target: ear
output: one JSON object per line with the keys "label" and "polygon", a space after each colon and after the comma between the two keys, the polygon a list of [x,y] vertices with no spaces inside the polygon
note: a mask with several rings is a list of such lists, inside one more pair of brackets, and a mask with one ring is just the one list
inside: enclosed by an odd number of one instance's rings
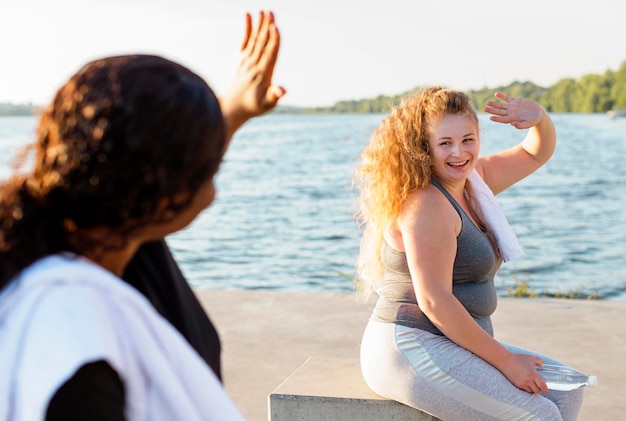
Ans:
{"label": "ear", "polygon": [[172,208],[176,202],[176,198],[172,199],[173,198],[162,198],[158,200],[156,208],[153,215],[157,220],[166,220],[174,217],[176,213]]}
{"label": "ear", "polygon": [[176,207],[183,203],[188,202],[190,198],[190,193],[186,190],[181,192],[176,193],[173,197],[169,198],[162,198],[158,200],[156,209],[156,213],[160,215],[171,216],[178,211],[172,211],[172,207]]}
{"label": "ear", "polygon": [[162,198],[158,200],[156,208],[156,213],[158,214],[162,214],[166,212],[167,210],[171,208],[172,199],[168,198]]}

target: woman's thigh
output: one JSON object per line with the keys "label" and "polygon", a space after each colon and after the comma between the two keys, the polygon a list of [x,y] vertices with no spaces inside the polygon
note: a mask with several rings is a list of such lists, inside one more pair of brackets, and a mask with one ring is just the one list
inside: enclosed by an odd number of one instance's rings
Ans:
{"label": "woman's thigh", "polygon": [[480,358],[446,338],[423,331],[393,324],[370,322],[363,337],[361,352],[363,374],[368,384],[377,393],[434,415],[444,420],[562,420],[558,409],[552,401],[540,395],[524,392],[513,385],[498,370]]}

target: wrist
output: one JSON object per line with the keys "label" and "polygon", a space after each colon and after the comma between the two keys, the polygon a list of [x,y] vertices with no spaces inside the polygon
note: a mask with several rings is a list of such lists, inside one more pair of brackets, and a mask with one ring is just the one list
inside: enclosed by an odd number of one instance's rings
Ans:
{"label": "wrist", "polygon": [[220,107],[228,136],[232,136],[236,130],[240,128],[245,122],[252,117],[235,101],[231,100],[231,96],[227,95],[219,98]]}
{"label": "wrist", "polygon": [[514,357],[514,353],[511,352],[498,342],[496,341],[498,345],[498,349],[491,354],[492,358],[488,362],[499,370],[501,371],[508,366],[510,366]]}

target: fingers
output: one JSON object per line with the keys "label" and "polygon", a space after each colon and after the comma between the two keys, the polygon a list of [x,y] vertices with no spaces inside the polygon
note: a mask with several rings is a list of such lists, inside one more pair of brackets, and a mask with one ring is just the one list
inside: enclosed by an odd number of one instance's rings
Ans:
{"label": "fingers", "polygon": [[523,354],[517,354],[517,363],[519,371],[516,375],[518,382],[513,382],[518,388],[526,392],[535,394],[548,391],[547,385],[541,375],[537,372],[536,367],[544,365],[542,359],[534,356]]}
{"label": "fingers", "polygon": [[262,56],[272,32],[271,28],[275,28],[273,14],[270,12],[261,11],[259,14],[259,19],[255,28],[252,34],[252,44],[249,49],[248,54],[253,63],[257,63]]}
{"label": "fingers", "polygon": [[539,378],[535,383],[539,389],[539,392],[547,393],[548,391],[548,385],[547,385],[545,380],[540,376],[538,376]]}
{"label": "fingers", "polygon": [[[527,372],[528,377],[522,382],[521,389],[529,393],[539,393],[548,391],[545,381],[537,371],[533,368]],[[541,358],[529,355],[527,360],[533,367],[542,366],[543,362]]]}
{"label": "fingers", "polygon": [[491,114],[490,120],[499,123],[509,124],[518,129],[524,129],[532,127],[535,123],[535,114],[529,106],[529,100],[509,96],[500,92],[496,92],[495,96],[503,101],[495,101],[491,100],[487,101],[484,111]]}
{"label": "fingers", "polygon": [[274,16],[272,12],[260,11],[257,24],[253,28],[251,18],[249,14],[246,15],[246,32],[244,40],[242,44],[242,51],[244,59],[249,65],[257,65],[264,70],[265,74],[271,77],[277,58],[280,45],[280,34],[274,20]]}
{"label": "fingers", "polygon": [[501,92],[497,92],[493,95],[497,98],[505,102],[492,100],[488,100],[485,107],[484,111],[490,113],[502,116],[507,114],[509,107],[509,103],[513,101],[515,98],[507,95]]}
{"label": "fingers", "polygon": [[277,59],[280,42],[280,36],[274,20],[274,15],[267,11],[259,11],[258,21],[254,23],[251,14],[246,14],[246,24],[244,37],[241,47],[240,60],[233,83],[227,94],[222,97],[220,101],[224,109],[228,108],[232,114],[238,119],[238,124],[231,125],[236,128],[249,119],[260,115],[276,106],[280,98],[285,95],[285,89],[278,85],[274,85],[272,81],[274,68]]}
{"label": "fingers", "polygon": [[495,95],[497,98],[501,99],[506,102],[510,102],[513,98],[501,92],[496,92]]}
{"label": "fingers", "polygon": [[508,112],[508,104],[496,101],[493,101],[489,100],[486,104],[484,111],[489,113],[492,114],[502,116],[506,115]]}
{"label": "fingers", "polygon": [[[544,393],[548,392],[548,388],[546,383],[544,379],[537,372],[537,375],[535,379],[535,383],[539,389],[540,392],[544,392]],[[542,359],[538,357],[534,357],[534,362],[535,366],[542,367],[543,367],[543,361]]]}
{"label": "fingers", "polygon": [[262,31],[262,27],[264,20],[264,13],[262,10],[259,14],[259,18],[255,26],[253,28],[252,22],[252,18],[250,14],[246,12],[246,26],[244,40],[242,44],[241,49],[243,56],[248,58],[253,56],[258,44],[258,40]]}
{"label": "fingers", "polygon": [[539,374],[535,372],[534,378],[532,380],[530,386],[530,391],[533,393],[539,393],[543,392],[544,393],[548,392],[548,388],[546,383],[544,379]]}
{"label": "fingers", "polygon": [[545,391],[542,388],[538,383],[534,383],[526,388],[525,391],[530,393],[537,394],[543,392],[547,392],[547,387]]}
{"label": "fingers", "polygon": [[488,101],[486,107],[485,105],[484,111],[491,114],[490,119],[492,121],[500,123],[511,124],[515,121],[515,118],[509,114],[508,105],[503,103],[492,101]]}
{"label": "fingers", "polygon": [[507,115],[509,110],[509,104],[514,98],[500,92],[495,92],[495,97],[500,99],[505,102],[493,100],[488,100],[485,106],[484,111],[495,115],[502,116]]}
{"label": "fingers", "polygon": [[526,392],[533,393],[547,393],[548,389],[547,385],[541,376],[537,374],[537,375],[533,381],[531,381],[529,385],[525,387],[522,387],[522,390],[525,390]]}
{"label": "fingers", "polygon": [[244,36],[240,50],[243,51],[246,49],[250,40],[250,36],[252,31],[252,18],[250,14],[246,12],[246,24]]}
{"label": "fingers", "polygon": [[270,32],[270,37],[268,43],[263,51],[258,63],[260,68],[264,69],[267,76],[271,78],[277,59],[280,46],[280,35],[276,26],[272,23],[269,28]]}
{"label": "fingers", "polygon": [[275,107],[281,97],[285,95],[286,91],[283,87],[275,85],[271,85],[268,89],[266,94],[265,103],[266,107],[271,108]]}

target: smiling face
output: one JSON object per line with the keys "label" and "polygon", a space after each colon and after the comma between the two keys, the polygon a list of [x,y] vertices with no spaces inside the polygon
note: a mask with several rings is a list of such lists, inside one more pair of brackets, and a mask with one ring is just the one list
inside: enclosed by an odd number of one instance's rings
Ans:
{"label": "smiling face", "polygon": [[480,144],[478,134],[478,126],[476,122],[466,115],[444,114],[441,118],[430,124],[430,131],[429,146],[433,169],[433,174],[437,179],[446,184],[464,183],[474,168],[479,155]]}

